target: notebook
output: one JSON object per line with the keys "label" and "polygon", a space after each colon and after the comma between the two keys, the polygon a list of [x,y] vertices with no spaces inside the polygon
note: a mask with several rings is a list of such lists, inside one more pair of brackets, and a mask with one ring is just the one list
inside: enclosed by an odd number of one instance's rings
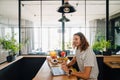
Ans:
{"label": "notebook", "polygon": [[51,72],[54,76],[65,75],[67,73],[63,72],[65,71],[60,68],[62,67],[58,65],[54,66],[53,66],[48,62],[48,66],[50,67]]}

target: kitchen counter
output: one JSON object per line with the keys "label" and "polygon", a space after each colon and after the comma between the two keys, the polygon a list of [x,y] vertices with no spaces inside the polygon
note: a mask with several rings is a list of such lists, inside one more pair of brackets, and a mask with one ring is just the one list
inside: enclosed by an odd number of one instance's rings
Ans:
{"label": "kitchen counter", "polygon": [[112,55],[114,56],[104,56],[104,63],[111,68],[120,68],[120,56],[116,56]]}

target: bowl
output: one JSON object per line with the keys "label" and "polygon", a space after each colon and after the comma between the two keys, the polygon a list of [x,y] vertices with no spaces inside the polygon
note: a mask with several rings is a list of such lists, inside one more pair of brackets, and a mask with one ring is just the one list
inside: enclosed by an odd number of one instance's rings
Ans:
{"label": "bowl", "polygon": [[52,59],[51,62],[52,64],[56,65],[58,62],[58,60],[56,59]]}

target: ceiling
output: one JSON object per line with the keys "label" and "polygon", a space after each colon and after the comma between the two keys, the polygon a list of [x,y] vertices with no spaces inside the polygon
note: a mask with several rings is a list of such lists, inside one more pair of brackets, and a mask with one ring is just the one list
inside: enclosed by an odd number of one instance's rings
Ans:
{"label": "ceiling", "polygon": [[[45,0],[46,1],[22,1],[21,4],[21,15],[22,19],[26,19],[31,21],[38,22],[40,23],[41,19],[43,24],[46,24],[47,21],[47,24],[59,23],[58,20],[59,19],[61,18],[61,13],[58,13],[57,10],[61,5],[61,0],[55,0],[57,1],[53,0],[49,1]],[[106,17],[106,1],[104,0],[99,1],[97,0],[87,0],[86,3],[86,18],[85,15],[85,1],[83,0],[71,0],[71,1],[69,0],[69,3],[73,6],[75,7],[76,11],[77,12],[66,14],[65,14],[68,19],[69,17],[71,24],[75,24],[82,23],[85,21],[85,17],[87,21],[91,20],[96,19],[101,19]],[[18,1],[16,0],[0,0],[0,16],[16,18],[18,19]],[[111,1],[110,2],[110,7],[109,5],[110,10],[109,11],[110,15],[116,14],[116,13],[120,12],[120,0],[113,0]],[[41,5],[42,3],[42,7]],[[41,11],[42,9],[42,13]]]}
{"label": "ceiling", "polygon": [[[47,24],[54,23],[58,23],[58,19],[62,18],[61,17],[61,13],[58,13],[57,10],[61,5],[61,1],[41,1],[43,2],[39,1],[22,1],[21,4],[21,12],[22,18],[31,20],[36,21],[38,21],[42,19],[42,23],[47,22]],[[102,19],[106,17],[106,2],[105,0],[99,1],[95,0],[93,1],[91,0],[86,2],[86,20],[90,20],[97,19]],[[82,23],[84,22],[85,18],[85,2],[84,0],[80,0],[72,1],[74,0],[68,2],[70,3],[70,4],[75,7],[76,11],[77,12],[71,13],[69,13],[65,14],[68,19],[69,17],[71,24],[76,24],[81,22]],[[120,12],[120,1],[111,1],[110,4],[110,15],[116,14],[116,13]],[[41,5],[42,3],[42,7]],[[42,13],[41,11],[42,9]]]}

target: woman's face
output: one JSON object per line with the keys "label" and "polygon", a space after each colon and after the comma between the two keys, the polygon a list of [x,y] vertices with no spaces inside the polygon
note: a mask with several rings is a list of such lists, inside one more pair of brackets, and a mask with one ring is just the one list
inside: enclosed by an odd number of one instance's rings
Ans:
{"label": "woman's face", "polygon": [[75,47],[79,47],[81,43],[80,38],[78,35],[74,35],[73,38],[73,44]]}

